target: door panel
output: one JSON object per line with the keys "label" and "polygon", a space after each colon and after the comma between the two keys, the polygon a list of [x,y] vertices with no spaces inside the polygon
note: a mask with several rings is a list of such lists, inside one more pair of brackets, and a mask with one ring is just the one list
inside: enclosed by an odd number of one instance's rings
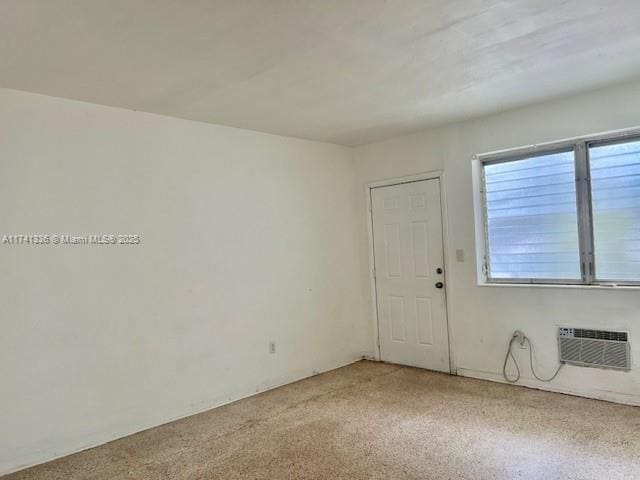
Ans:
{"label": "door panel", "polygon": [[435,287],[438,282],[444,283],[444,273],[438,274],[437,269],[444,269],[442,234],[442,224],[439,179],[434,179],[371,189],[375,269],[381,359],[390,362],[434,370],[449,372],[449,352],[446,310],[445,289]]}

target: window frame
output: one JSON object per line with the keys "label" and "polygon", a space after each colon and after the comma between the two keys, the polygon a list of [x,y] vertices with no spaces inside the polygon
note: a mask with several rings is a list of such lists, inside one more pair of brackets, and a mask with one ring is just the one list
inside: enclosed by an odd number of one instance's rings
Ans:
{"label": "window frame", "polygon": [[[486,285],[525,285],[572,286],[640,286],[640,278],[636,281],[626,280],[601,280],[597,278],[594,243],[589,151],[591,147],[595,147],[640,141],[640,129],[634,129],[576,138],[473,156],[479,165],[479,194],[483,248],[481,252],[479,275]],[[510,162],[528,158],[570,151],[574,151],[574,162],[579,256],[581,279],[517,278],[493,278],[490,271],[489,252],[490,248],[488,222],[485,165]]]}

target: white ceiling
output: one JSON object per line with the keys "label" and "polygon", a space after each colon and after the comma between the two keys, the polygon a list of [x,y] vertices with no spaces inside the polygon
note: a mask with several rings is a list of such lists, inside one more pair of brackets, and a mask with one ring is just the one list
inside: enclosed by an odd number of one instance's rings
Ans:
{"label": "white ceiling", "polygon": [[350,145],[361,144],[439,124],[503,110],[640,76],[640,0],[117,0],[0,0],[0,86],[255,130]]}

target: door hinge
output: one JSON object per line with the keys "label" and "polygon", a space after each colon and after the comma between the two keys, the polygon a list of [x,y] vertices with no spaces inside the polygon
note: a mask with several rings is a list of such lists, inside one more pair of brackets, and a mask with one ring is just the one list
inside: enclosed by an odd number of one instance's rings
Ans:
{"label": "door hinge", "polygon": [[375,267],[372,269],[372,273],[373,279],[376,279],[376,271]]}

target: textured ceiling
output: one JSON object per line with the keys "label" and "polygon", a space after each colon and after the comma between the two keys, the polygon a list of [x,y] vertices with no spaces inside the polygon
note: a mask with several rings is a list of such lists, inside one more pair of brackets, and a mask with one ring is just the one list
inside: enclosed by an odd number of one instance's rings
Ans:
{"label": "textured ceiling", "polygon": [[113,0],[0,0],[0,86],[255,130],[350,145],[361,144],[428,127],[640,77],[640,1],[636,0]]}

